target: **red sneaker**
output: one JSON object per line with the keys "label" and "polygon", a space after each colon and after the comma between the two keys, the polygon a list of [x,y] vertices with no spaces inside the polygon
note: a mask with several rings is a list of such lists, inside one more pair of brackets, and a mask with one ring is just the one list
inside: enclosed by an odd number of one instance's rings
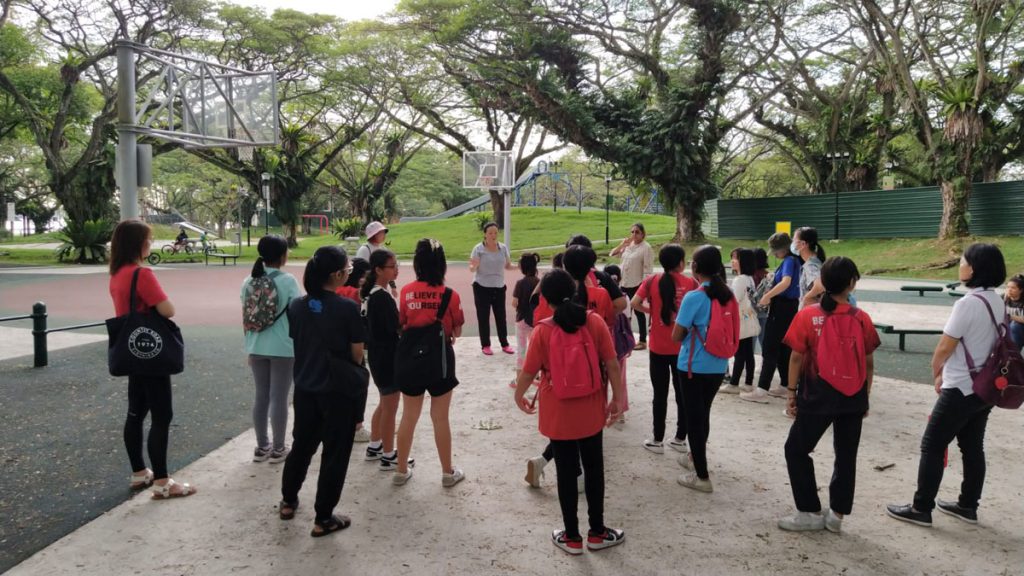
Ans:
{"label": "red sneaker", "polygon": [[571,555],[583,555],[583,542],[581,537],[575,538],[571,538],[566,535],[564,530],[554,530],[552,533],[552,541],[555,546]]}
{"label": "red sneaker", "polygon": [[501,349],[503,353],[510,354],[510,355],[515,354],[515,350],[510,346],[502,346]]}
{"label": "red sneaker", "polygon": [[615,546],[624,542],[625,536],[624,531],[606,527],[603,533],[596,533],[592,530],[588,532],[587,548],[591,550],[599,550]]}

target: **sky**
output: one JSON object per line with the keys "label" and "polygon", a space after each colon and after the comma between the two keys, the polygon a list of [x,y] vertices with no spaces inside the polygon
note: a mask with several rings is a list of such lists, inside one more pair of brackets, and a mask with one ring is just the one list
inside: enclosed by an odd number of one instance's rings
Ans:
{"label": "sky", "polygon": [[357,20],[374,18],[382,15],[394,8],[398,0],[228,0],[232,3],[241,5],[263,7],[269,14],[276,9],[284,7],[310,13],[318,13],[335,15],[345,20]]}

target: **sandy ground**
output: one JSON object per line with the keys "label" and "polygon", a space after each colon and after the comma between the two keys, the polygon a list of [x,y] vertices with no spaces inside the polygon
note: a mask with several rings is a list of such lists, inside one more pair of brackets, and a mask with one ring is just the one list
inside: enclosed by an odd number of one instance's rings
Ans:
{"label": "sandy ground", "polygon": [[[935,396],[930,387],[883,379],[877,381],[861,444],[856,503],[839,536],[828,532],[793,534],[776,529],[776,519],[793,508],[782,448],[791,421],[782,416],[782,400],[758,405],[720,394],[713,409],[709,457],[715,493],[701,494],[675,484],[680,470],[673,450],[659,456],[640,447],[651,426],[647,352],[635,352],[629,363],[630,412],[624,428],[605,431],[606,522],[627,531],[627,542],[617,548],[572,558],[550,545],[549,533],[561,524],[552,466],[541,490],[530,489],[523,481],[526,459],[544,447],[534,418],[520,413],[511,403],[512,356],[480,356],[475,339],[464,339],[458,344],[460,381],[452,407],[455,462],[466,471],[467,480],[453,489],[443,489],[428,416],[421,419],[413,450],[418,462],[413,479],[403,487],[393,487],[388,476],[362,460],[364,445],[356,444],[339,511],[354,518],[351,529],[324,539],[310,539],[315,482],[307,481],[296,520],[287,523],[276,518],[281,466],[249,462],[255,436],[249,431],[174,475],[200,486],[198,496],[170,502],[153,502],[143,493],[12,568],[9,574],[300,574],[324,572],[354,574],[1024,574],[1024,510],[1019,413],[996,410],[990,421],[988,435],[988,478],[977,527],[937,513],[931,530],[897,522],[884,516],[885,503],[910,501],[914,489],[920,436]],[[816,452],[818,483],[826,487],[833,459],[829,432]],[[960,465],[955,446],[940,497],[956,498]],[[188,427],[187,414],[176,414],[176,422]],[[585,525],[585,505],[581,496],[581,521]],[[367,415],[377,402],[373,390]],[[881,473],[875,466],[895,464]],[[827,506],[826,488],[819,490]]]}

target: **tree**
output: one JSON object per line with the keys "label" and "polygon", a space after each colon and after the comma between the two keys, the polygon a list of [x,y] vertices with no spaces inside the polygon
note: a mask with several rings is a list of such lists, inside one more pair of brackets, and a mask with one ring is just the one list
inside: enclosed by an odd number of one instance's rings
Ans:
{"label": "tree", "polygon": [[[206,6],[205,0],[114,0],[107,2],[96,0],[24,0],[25,16],[33,19],[38,35],[44,43],[42,54],[65,54],[60,62],[51,64],[58,70],[56,88],[37,95],[18,83],[16,73],[8,68],[0,69],[0,90],[14,101],[32,138],[44,157],[50,188],[73,222],[112,217],[113,177],[113,131],[108,129],[116,114],[115,40],[126,39],[164,49],[176,49],[202,19]],[[83,81],[88,83],[86,91],[96,95],[98,106],[90,121],[83,121],[74,103],[82,97]],[[12,0],[0,0],[0,24],[4,24],[11,12]],[[144,76],[136,80],[141,87],[151,78]]]}

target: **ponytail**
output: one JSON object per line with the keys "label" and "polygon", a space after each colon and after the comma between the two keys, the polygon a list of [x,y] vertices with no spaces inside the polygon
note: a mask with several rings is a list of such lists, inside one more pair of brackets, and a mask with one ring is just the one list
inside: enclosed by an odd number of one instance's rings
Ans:
{"label": "ponytail", "polygon": [[659,280],[658,287],[661,304],[660,317],[664,325],[672,326],[677,307],[675,299],[676,293],[676,284],[671,274],[675,270],[685,261],[685,249],[678,244],[666,244],[659,250],[659,262],[665,271]]}
{"label": "ponytail", "polygon": [[327,282],[330,275],[336,272],[345,270],[348,264],[348,256],[343,248],[336,246],[324,246],[317,249],[313,256],[307,262],[303,279],[303,285],[309,297],[321,297],[326,293],[324,286]]}
{"label": "ponytail", "polygon": [[287,240],[278,235],[265,235],[259,240],[257,248],[259,256],[253,266],[251,273],[253,279],[260,278],[266,274],[266,266],[279,267],[288,251],[288,247]]}
{"label": "ponytail", "polygon": [[577,284],[575,294],[572,299],[586,310],[588,306],[588,298],[586,280],[596,261],[596,254],[592,248],[581,245],[572,245],[564,252],[563,263],[566,271]]}
{"label": "ponytail", "polygon": [[360,298],[365,301],[369,297],[370,293],[377,282],[377,270],[386,266],[389,261],[395,258],[394,253],[384,247],[371,253],[369,260],[369,269],[366,276],[366,279],[360,290]]}
{"label": "ponytail", "polygon": [[251,278],[256,279],[261,277],[266,274],[265,266],[264,265],[264,261],[262,257],[257,257],[255,262],[251,271]]}
{"label": "ponytail", "polygon": [[708,280],[709,286],[704,290],[708,297],[717,301],[724,306],[734,297],[732,292],[725,280],[725,272],[720,251],[714,245],[703,245],[696,250],[693,255],[693,263],[694,273],[699,275]]}
{"label": "ponytail", "polygon": [[820,245],[817,230],[813,227],[802,227],[797,229],[793,236],[807,243],[809,248],[814,252],[819,260],[824,262],[826,258],[826,253],[822,246]]}
{"label": "ponytail", "polygon": [[825,290],[820,303],[821,308],[827,313],[833,312],[838,304],[834,296],[846,292],[852,282],[860,278],[859,272],[853,260],[840,256],[830,258],[821,267],[821,280]]}
{"label": "ponytail", "polygon": [[541,281],[540,286],[541,294],[549,304],[554,311],[553,320],[565,333],[574,333],[587,322],[587,308],[573,301],[572,296],[576,288],[574,280],[566,271],[555,269],[546,274]]}

